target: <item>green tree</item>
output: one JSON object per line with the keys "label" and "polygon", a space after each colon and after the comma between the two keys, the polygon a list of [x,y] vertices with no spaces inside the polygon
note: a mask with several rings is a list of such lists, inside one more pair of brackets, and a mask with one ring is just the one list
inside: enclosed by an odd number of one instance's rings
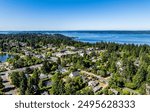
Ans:
{"label": "green tree", "polygon": [[124,80],[122,76],[118,73],[117,73],[113,74],[113,75],[110,81],[109,80],[109,85],[113,88],[120,87],[124,87]]}
{"label": "green tree", "polygon": [[0,90],[4,88],[3,81],[1,77],[0,78]]}
{"label": "green tree", "polygon": [[25,73],[30,74],[34,71],[30,68],[28,66],[25,71]]}
{"label": "green tree", "polygon": [[74,86],[70,83],[66,83],[65,86],[65,94],[68,95],[75,95],[75,93],[76,91]]}
{"label": "green tree", "polygon": [[33,84],[37,86],[38,86],[40,80],[39,76],[38,71],[39,70],[35,69],[32,76]]}
{"label": "green tree", "polygon": [[106,77],[107,75],[106,70],[99,70],[98,69],[97,74],[103,77]]}
{"label": "green tree", "polygon": [[142,82],[145,80],[146,74],[146,73],[143,67],[140,67],[137,72],[135,76],[133,77],[133,81],[136,86],[139,87],[140,87]]}
{"label": "green tree", "polygon": [[139,93],[143,95],[147,94],[146,93],[146,84],[144,83],[142,83],[139,89]]}
{"label": "green tree", "polygon": [[63,82],[61,80],[61,73],[57,72],[57,74],[56,72],[52,78],[52,87],[50,91],[51,94],[58,95],[63,93],[64,91],[63,87],[64,89]]}
{"label": "green tree", "polygon": [[124,90],[123,88],[122,94],[125,95],[130,95],[130,92],[128,90]]}
{"label": "green tree", "polygon": [[73,82],[72,80],[73,84],[71,84],[75,87],[76,91],[77,91],[83,88],[84,84],[82,78],[80,76],[76,76],[78,77],[73,78]]}
{"label": "green tree", "polygon": [[21,79],[19,90],[20,90],[20,94],[23,95],[25,95],[25,92],[27,88],[27,78],[23,72],[21,72],[20,75],[20,81]]}
{"label": "green tree", "polygon": [[123,74],[126,79],[127,82],[131,82],[133,77],[136,72],[136,69],[133,63],[135,63],[130,59],[127,59],[123,60],[123,62],[124,69],[123,70]]}
{"label": "green tree", "polygon": [[33,86],[33,82],[32,78],[29,78],[28,81],[26,93],[26,95],[34,95],[35,91]]}
{"label": "green tree", "polygon": [[85,88],[84,88],[81,90],[76,92],[77,95],[94,95],[94,93],[92,89],[93,88],[87,87]]}
{"label": "green tree", "polygon": [[64,84],[64,83],[61,79],[58,84],[58,89],[60,90],[58,90],[60,95],[63,95],[65,93]]}
{"label": "green tree", "polygon": [[20,84],[19,90],[20,94],[21,95],[25,95],[26,87],[24,84],[24,83],[23,79]]}
{"label": "green tree", "polygon": [[147,69],[147,73],[148,71],[146,79],[149,84],[150,82],[150,64]]}
{"label": "green tree", "polygon": [[20,77],[19,72],[13,72],[10,74],[10,78],[12,83],[15,87],[19,87],[20,85]]}
{"label": "green tree", "polygon": [[53,65],[46,60],[43,62],[43,66],[41,67],[41,71],[46,74],[52,71],[51,70],[51,69]]}
{"label": "green tree", "polygon": [[130,83],[125,83],[125,87],[132,89],[136,89],[136,84],[132,82],[128,82]]}

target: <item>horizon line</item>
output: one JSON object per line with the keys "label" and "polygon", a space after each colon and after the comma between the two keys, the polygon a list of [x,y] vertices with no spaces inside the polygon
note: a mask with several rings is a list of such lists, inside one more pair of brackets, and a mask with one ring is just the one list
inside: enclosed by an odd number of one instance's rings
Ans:
{"label": "horizon line", "polygon": [[17,32],[30,31],[28,32],[36,31],[34,32],[39,31],[150,31],[150,29],[148,30],[133,30],[135,29],[131,30],[125,30],[127,29],[119,30],[114,30],[116,29],[112,30],[107,30],[103,29],[105,30],[0,30],[0,32]]}

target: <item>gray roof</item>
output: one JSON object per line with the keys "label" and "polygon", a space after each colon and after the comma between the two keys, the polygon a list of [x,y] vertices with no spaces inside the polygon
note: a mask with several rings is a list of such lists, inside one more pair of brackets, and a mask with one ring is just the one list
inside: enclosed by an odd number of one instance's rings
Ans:
{"label": "gray roof", "polygon": [[103,88],[99,86],[97,86],[93,88],[93,92],[97,92]]}
{"label": "gray roof", "polygon": [[39,76],[40,79],[44,79],[48,77],[46,74],[41,73]]}
{"label": "gray roof", "polygon": [[45,87],[46,85],[47,87],[52,85],[52,82],[50,81],[45,81],[44,83]]}
{"label": "gray roof", "polygon": [[111,88],[110,90],[116,95],[119,93],[117,90]]}
{"label": "gray roof", "polygon": [[98,85],[100,83],[96,81],[91,81],[87,83],[89,84],[87,85],[94,87]]}
{"label": "gray roof", "polygon": [[70,76],[71,77],[75,77],[80,75],[78,71],[77,71],[70,73],[69,77]]}
{"label": "gray roof", "polygon": [[40,95],[48,95],[50,94],[46,91],[45,91]]}

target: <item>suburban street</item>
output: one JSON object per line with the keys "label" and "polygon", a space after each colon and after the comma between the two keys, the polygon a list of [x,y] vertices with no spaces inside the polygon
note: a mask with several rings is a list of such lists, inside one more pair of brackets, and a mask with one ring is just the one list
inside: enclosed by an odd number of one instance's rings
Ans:
{"label": "suburban street", "polygon": [[81,73],[83,73],[87,74],[91,76],[93,76],[97,78],[102,82],[104,82],[107,86],[109,82],[109,81],[102,77],[89,72],[85,71],[82,70]]}
{"label": "suburban street", "polygon": [[20,68],[16,69],[3,72],[0,73],[0,75],[11,73],[17,71],[23,71],[27,68],[31,68],[32,69],[37,68],[42,66],[42,64],[37,64],[39,65],[35,65],[27,67]]}

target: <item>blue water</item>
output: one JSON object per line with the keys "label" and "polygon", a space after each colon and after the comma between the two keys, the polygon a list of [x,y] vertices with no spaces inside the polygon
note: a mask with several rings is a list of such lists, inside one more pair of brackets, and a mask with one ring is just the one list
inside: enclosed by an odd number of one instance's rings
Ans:
{"label": "blue water", "polygon": [[7,60],[7,59],[11,57],[11,55],[5,54],[0,54],[0,62],[6,62]]}
{"label": "blue water", "polygon": [[75,32],[62,32],[64,33],[60,33],[66,35],[66,36],[79,37],[77,38],[76,39],[76,40],[84,42],[94,43],[99,42],[114,42],[124,44],[122,43],[131,44],[146,44],[150,45],[150,34],[118,34],[102,33],[93,33],[89,32],[91,33]]}
{"label": "blue water", "polygon": [[[124,44],[122,43],[131,44],[145,44],[150,45],[150,31],[33,31],[27,32],[29,31],[24,31],[26,34],[26,32],[29,33],[36,33],[51,34],[55,34],[57,33],[62,34],[67,36],[76,37],[78,37],[75,39],[82,42],[86,42],[93,43],[104,41],[102,42],[112,42],[119,43]],[[0,34],[17,33],[19,32],[17,32],[0,32]]]}

